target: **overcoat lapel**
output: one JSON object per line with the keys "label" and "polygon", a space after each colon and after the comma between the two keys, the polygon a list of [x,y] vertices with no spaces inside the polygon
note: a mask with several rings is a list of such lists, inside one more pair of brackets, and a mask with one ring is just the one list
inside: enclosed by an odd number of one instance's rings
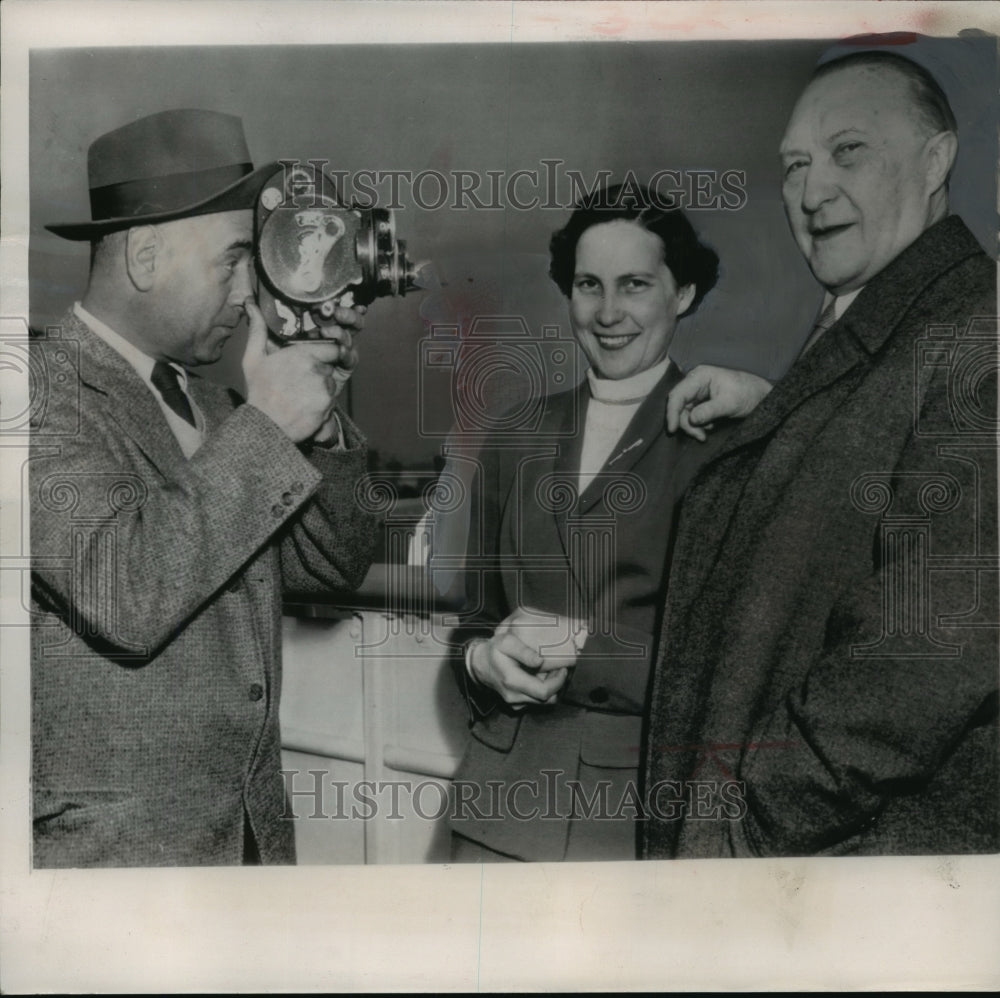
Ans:
{"label": "overcoat lapel", "polygon": [[810,397],[822,391],[864,360],[865,352],[852,334],[846,316],[832,325],[805,356],[797,361],[756,409],[732,434],[716,456],[718,460],[765,437],[777,429],[794,410]]}
{"label": "overcoat lapel", "polygon": [[854,303],[823,335],[811,350],[796,362],[751,415],[736,429],[716,456],[717,460],[770,434],[804,401],[821,392],[853,368],[864,363],[887,343],[911,306],[941,272],[943,264],[954,264],[979,252],[980,248],[957,216],[949,216],[935,227],[940,253],[930,255],[924,251],[925,236],[919,238],[864,287]]}

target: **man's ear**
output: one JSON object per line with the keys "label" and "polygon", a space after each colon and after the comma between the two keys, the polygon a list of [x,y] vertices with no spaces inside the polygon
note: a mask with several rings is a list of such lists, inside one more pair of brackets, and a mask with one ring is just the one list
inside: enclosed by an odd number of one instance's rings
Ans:
{"label": "man's ear", "polygon": [[130,280],[137,290],[144,292],[150,290],[155,280],[157,258],[163,247],[163,236],[154,225],[144,225],[131,228],[127,231],[125,251],[127,272]]}
{"label": "man's ear", "polygon": [[958,144],[957,136],[952,131],[944,131],[933,136],[928,140],[925,150],[927,169],[928,193],[933,194],[945,184],[957,154]]}
{"label": "man's ear", "polygon": [[694,283],[685,285],[678,289],[677,296],[678,305],[677,310],[677,315],[680,316],[685,314],[691,306],[696,294],[696,286]]}

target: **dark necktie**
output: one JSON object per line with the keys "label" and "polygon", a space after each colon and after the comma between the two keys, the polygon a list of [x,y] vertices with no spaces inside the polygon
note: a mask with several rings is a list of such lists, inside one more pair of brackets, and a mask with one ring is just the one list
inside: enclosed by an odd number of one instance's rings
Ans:
{"label": "dark necktie", "polygon": [[150,380],[160,393],[163,399],[170,408],[194,428],[196,423],[190,401],[180,385],[178,372],[170,365],[158,360],[154,365]]}
{"label": "dark necktie", "polygon": [[809,337],[802,349],[799,356],[802,356],[811,349],[827,329],[831,327],[836,321],[835,307],[836,297],[832,297],[830,301],[817,320]]}

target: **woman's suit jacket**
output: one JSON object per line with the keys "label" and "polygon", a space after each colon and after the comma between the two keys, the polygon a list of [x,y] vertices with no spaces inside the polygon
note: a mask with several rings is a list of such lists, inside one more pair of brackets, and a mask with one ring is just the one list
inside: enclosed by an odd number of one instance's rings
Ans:
{"label": "woman's suit jacket", "polygon": [[[572,391],[548,396],[539,426],[517,440],[495,434],[480,454],[471,521],[467,590],[472,614],[462,636],[492,634],[493,627],[518,606],[589,619],[590,636],[555,705],[511,710],[493,692],[463,677],[470,705],[472,738],[454,781],[481,787],[494,780],[509,788],[522,779],[545,782],[544,769],[575,779],[580,760],[594,766],[633,769],[639,766],[649,667],[658,621],[675,505],[695,471],[722,439],[704,445],[682,434],[671,436],[665,430],[665,397],[681,375],[672,365],[637,411],[604,466],[582,495],[577,495],[577,472],[590,393],[587,383]],[[568,821],[551,817],[542,820],[478,819],[469,808],[456,807],[451,828],[495,850],[529,860],[560,860],[565,855]],[[527,790],[518,797],[518,810],[527,810],[532,794]]]}
{"label": "woman's suit jacket", "polygon": [[303,452],[264,414],[248,404],[236,408],[229,392],[202,379],[190,378],[191,392],[208,422],[206,440],[186,461],[152,393],[129,364],[71,313],[60,328],[33,344],[35,367],[48,378],[34,415],[30,467],[32,583],[32,728],[34,864],[40,866],[182,865],[240,863],[243,853],[245,812],[263,862],[293,862],[294,842],[280,770],[280,623],[282,588],[313,590],[356,585],[364,575],[373,552],[377,523],[354,502],[354,483],[365,471],[364,440],[345,419],[348,450]]}

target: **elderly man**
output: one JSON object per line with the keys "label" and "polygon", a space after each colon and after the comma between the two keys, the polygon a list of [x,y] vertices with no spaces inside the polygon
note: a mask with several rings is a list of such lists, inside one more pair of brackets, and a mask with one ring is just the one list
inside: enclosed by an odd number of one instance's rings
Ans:
{"label": "elderly man", "polygon": [[[793,235],[826,294],[822,314],[795,365],[702,470],[684,499],[654,682],[647,752],[646,857],[975,852],[999,848],[997,759],[996,318],[996,269],[958,217],[948,215],[948,178],[957,150],[955,121],[944,94],[926,71],[898,56],[868,51],[821,65],[795,107],[781,147],[784,203]],[[709,400],[688,413],[694,423],[753,405],[728,399],[720,371],[707,371],[689,394]]]}
{"label": "elderly man", "polygon": [[[295,846],[280,773],[280,623],[282,590],[355,586],[371,560],[376,526],[353,502],[354,484],[365,468],[364,439],[334,403],[339,384],[356,359],[350,330],[360,328],[361,313],[339,308],[317,340],[273,350],[252,293],[253,200],[273,165],[253,172],[239,118],[207,111],[177,110],[142,118],[97,139],[88,152],[92,221],[49,227],[60,236],[92,242],[90,282],[85,296],[35,348],[50,377],[30,463],[33,622],[32,691],[34,863],[37,867],[293,863]],[[249,318],[245,402],[190,370],[218,359],[244,314]]]}

